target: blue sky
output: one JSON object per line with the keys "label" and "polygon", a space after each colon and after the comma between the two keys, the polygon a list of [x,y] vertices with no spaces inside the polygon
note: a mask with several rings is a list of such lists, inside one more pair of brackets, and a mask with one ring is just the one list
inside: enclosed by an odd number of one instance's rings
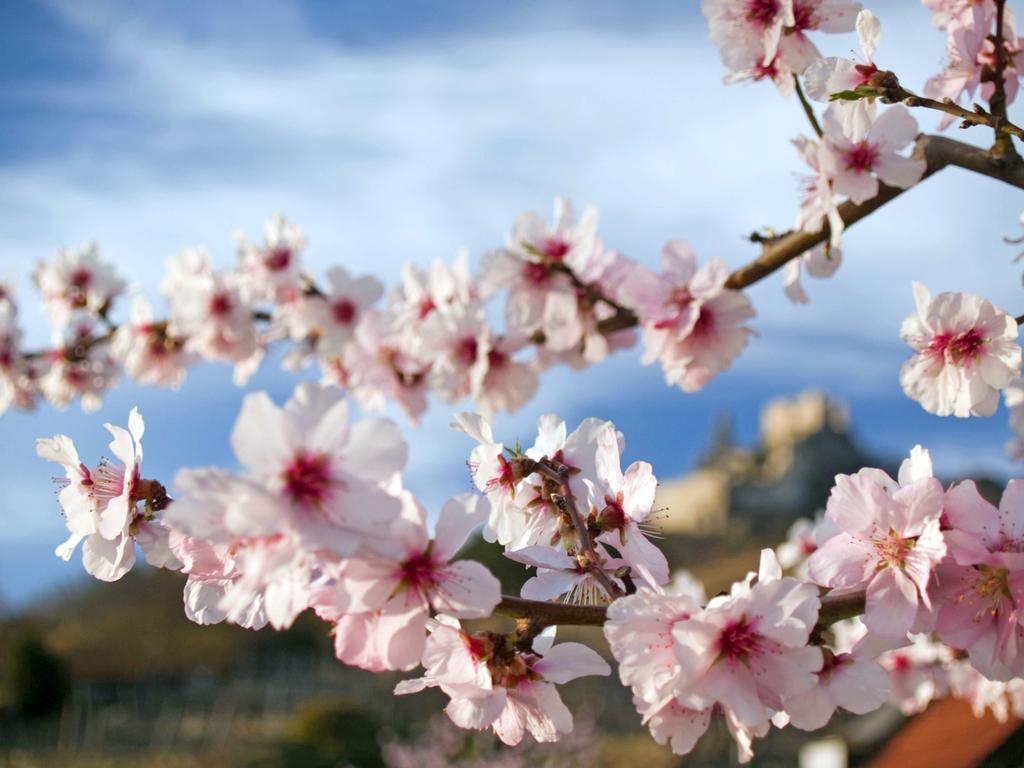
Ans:
{"label": "blue sky", "polygon": [[[702,257],[721,256],[735,267],[757,254],[743,236],[764,224],[786,229],[795,216],[800,163],[788,139],[807,130],[802,111],[766,85],[728,87],[696,2],[494,2],[258,2],[205,4],[69,2],[25,3],[5,8],[0,40],[0,274],[19,284],[29,340],[41,345],[49,334],[27,280],[33,264],[59,247],[95,239],[135,289],[155,298],[164,260],[182,247],[205,244],[221,266],[232,261],[231,233],[241,229],[256,237],[266,215],[282,211],[309,234],[308,264],[315,273],[337,262],[394,284],[403,261],[427,263],[467,246],[474,261],[500,242],[517,213],[530,208],[547,213],[556,194],[599,206],[603,241],[652,267],[665,240],[685,237]],[[498,434],[528,437],[538,414],[556,410],[572,422],[590,414],[614,420],[627,435],[628,459],[646,458],[664,478],[688,468],[703,447],[716,412],[733,412],[741,438],[754,435],[759,407],[767,398],[819,387],[848,402],[859,438],[877,452],[897,456],[921,440],[945,473],[1018,471],[1001,456],[1009,432],[1002,409],[993,419],[937,419],[903,396],[896,375],[906,352],[898,337],[899,324],[912,308],[910,281],[919,278],[933,289],[977,292],[1016,313],[1024,312],[1021,270],[1001,236],[1016,233],[1024,197],[1015,189],[952,168],[851,229],[844,239],[845,263],[833,280],[807,282],[812,304],[795,308],[783,297],[778,276],[753,287],[758,337],[733,368],[695,396],[666,388],[657,368],[642,368],[632,351],[582,373],[552,371],[537,397],[517,415],[498,419]],[[51,551],[64,537],[48,466],[34,457],[34,437],[67,432],[87,457],[106,452],[104,421],[124,423],[133,404],[147,417],[146,473],[170,480],[177,467],[232,463],[226,439],[243,395],[223,367],[201,366],[178,394],[122,384],[93,415],[49,409],[0,416],[0,598],[14,605],[80,578],[80,564],[59,562]],[[432,506],[466,487],[467,439],[447,430],[451,409],[437,404],[420,427],[407,429],[412,456],[406,482]],[[945,43],[922,6],[875,3],[884,31],[877,59],[914,89],[940,67]],[[285,398],[296,380],[270,363],[248,386]],[[817,38],[825,53],[848,56],[857,41],[850,35]],[[985,143],[982,128],[954,136]],[[938,122],[929,114],[917,114],[926,131]]]}

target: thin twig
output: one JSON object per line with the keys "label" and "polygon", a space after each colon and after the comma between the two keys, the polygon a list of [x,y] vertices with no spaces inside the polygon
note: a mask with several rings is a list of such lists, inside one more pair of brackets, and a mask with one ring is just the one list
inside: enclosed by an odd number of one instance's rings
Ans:
{"label": "thin twig", "polygon": [[609,577],[601,565],[602,561],[595,547],[586,524],[578,510],[573,492],[570,485],[568,467],[555,468],[542,459],[534,467],[535,471],[557,482],[562,489],[560,509],[568,515],[574,526],[579,544],[587,560],[587,569],[602,586],[612,600],[624,593]]}
{"label": "thin twig", "polygon": [[[1004,77],[1006,62],[1006,56],[1004,34],[1004,22],[1005,0],[996,0],[996,29],[994,37],[995,58],[994,91],[993,95],[989,102],[993,117],[993,128],[996,134],[993,151],[1004,156],[1018,156],[1014,147],[1007,133],[1011,125],[1007,118],[1007,99],[1005,90]],[[1020,138],[1022,134],[1015,134]]]}
{"label": "thin twig", "polygon": [[812,106],[807,99],[802,89],[798,75],[794,73],[793,78],[796,93],[806,115],[814,131],[818,138],[823,137],[823,131],[817,119]]}

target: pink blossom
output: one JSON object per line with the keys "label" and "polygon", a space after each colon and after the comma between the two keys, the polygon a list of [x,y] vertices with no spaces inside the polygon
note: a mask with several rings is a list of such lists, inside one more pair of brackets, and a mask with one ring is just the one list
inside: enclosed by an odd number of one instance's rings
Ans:
{"label": "pink blossom", "polygon": [[751,330],[742,324],[754,316],[752,305],[743,293],[725,288],[729,273],[721,259],[712,259],[698,270],[695,255],[683,241],[670,241],[662,251],[663,272],[660,276],[645,270],[637,269],[625,291],[629,297],[629,304],[636,312],[644,328],[645,365],[660,358],[667,384],[680,386],[685,392],[693,392],[704,386],[714,374],[726,369],[745,346]]}
{"label": "pink blossom", "polygon": [[[961,12],[949,26],[947,40],[947,65],[945,69],[928,80],[924,88],[925,95],[938,100],[948,98],[956,102],[965,96],[970,101],[981,86],[981,97],[990,102],[994,94],[995,47],[991,34],[995,18],[993,3],[981,5],[975,4],[965,12]],[[1015,100],[1019,85],[1019,73],[1024,65],[1024,44],[1017,35],[1012,11],[1007,9],[1004,19],[1003,37],[1005,62],[1004,87],[1007,105]],[[947,115],[940,123],[940,128],[946,128],[955,118]]]}
{"label": "pink blossom", "polygon": [[429,364],[420,361],[408,353],[394,327],[394,318],[384,313],[371,309],[364,313],[356,329],[354,338],[341,357],[321,358],[321,366],[324,372],[324,382],[347,389],[364,409],[378,412],[389,402],[396,403],[414,424],[427,407],[427,376]]}
{"label": "pink blossom", "polygon": [[991,23],[995,17],[995,3],[991,0],[922,0],[923,4],[933,13],[932,21],[935,27],[942,29],[972,24],[975,12],[980,11],[983,19]]}
{"label": "pink blossom", "polygon": [[242,384],[256,367],[262,355],[249,303],[243,300],[236,276],[216,274],[212,270],[204,250],[186,250],[167,262],[167,276],[160,287],[170,306],[170,319],[166,330],[173,337],[186,339],[186,350],[208,360],[235,364],[235,383]]}
{"label": "pink blossom", "polygon": [[387,526],[400,512],[400,502],[383,488],[405,464],[407,448],[397,426],[391,420],[369,419],[349,425],[349,408],[340,391],[310,383],[300,384],[283,408],[276,407],[266,393],[247,394],[230,439],[235,452],[251,478],[260,483],[273,498],[278,512],[280,530],[289,530],[308,549],[324,548],[348,556],[364,545],[387,540]]}
{"label": "pink blossom", "polygon": [[821,650],[806,643],[817,619],[820,603],[815,586],[781,575],[781,569],[770,550],[763,550],[761,565],[756,584],[750,579],[733,585],[730,594],[713,598],[699,614],[675,624],[672,632],[681,669],[675,692],[681,705],[697,709],[717,704],[741,726],[753,729],[765,728],[773,716],[784,708],[787,701],[809,689],[816,681],[816,675],[822,668]]}
{"label": "pink blossom", "polygon": [[712,712],[711,706],[692,710],[680,704],[675,695],[675,689],[682,672],[676,649],[672,628],[702,611],[699,597],[690,594],[668,595],[647,587],[641,587],[636,594],[620,598],[609,606],[604,632],[614,656],[619,664],[619,673],[623,684],[632,687],[634,703],[658,744],[669,743],[674,754],[687,754],[707,729]]}
{"label": "pink blossom", "polygon": [[875,645],[865,634],[867,629],[858,621],[852,620],[848,623],[842,622],[831,627],[834,638],[833,648],[823,649],[824,664],[818,674],[818,684],[786,701],[786,711],[790,723],[801,730],[811,731],[824,727],[838,708],[856,714],[864,714],[876,710],[886,702],[890,693],[890,674],[877,663]]}
{"label": "pink blossom", "polygon": [[383,295],[383,285],[372,276],[353,277],[342,267],[335,267],[327,271],[327,285],[322,293],[310,294],[302,293],[293,301],[280,307],[292,339],[300,342],[312,337],[317,355],[329,358],[340,355],[353,336],[361,315]]}
{"label": "pink blossom", "polygon": [[574,718],[561,699],[555,686],[583,676],[610,674],[610,668],[595,651],[578,643],[563,643],[552,647],[554,631],[547,631],[533,640],[533,652],[517,650],[510,636],[491,633],[467,635],[453,618],[441,617],[428,623],[429,635],[422,660],[426,671],[424,677],[399,683],[395,690],[398,695],[418,692],[428,687],[440,687],[451,699],[444,711],[458,727],[474,730],[492,728],[499,738],[508,745],[517,745],[528,731],[539,742],[551,742],[572,731]]}
{"label": "pink blossom", "polygon": [[91,318],[80,314],[71,319],[68,326],[54,334],[54,347],[47,352],[46,367],[35,374],[38,389],[50,404],[59,409],[66,408],[74,398],[78,396],[83,412],[90,413],[98,410],[102,403],[103,394],[116,385],[118,374],[118,369],[107,344],[97,343]]}
{"label": "pink blossom", "polygon": [[634,575],[646,580],[652,578],[655,584],[665,584],[669,579],[669,567],[664,554],[647,538],[648,522],[653,508],[657,482],[649,463],[640,461],[632,463],[624,473],[621,468],[621,450],[615,431],[606,428],[597,434],[596,481],[585,478],[595,527],[601,532],[597,539],[613,547],[631,568]]}
{"label": "pink blossom", "polygon": [[149,305],[142,297],[136,297],[133,304],[131,321],[117,329],[112,347],[113,355],[119,359],[126,372],[139,384],[166,386],[176,389],[185,381],[188,366],[195,362],[195,357],[186,351],[186,339],[168,334],[167,323],[154,323]]}
{"label": "pink blossom", "polygon": [[341,560],[333,570],[333,583],[318,590],[312,602],[321,616],[336,623],[336,654],[341,661],[373,670],[414,668],[423,654],[426,623],[431,612],[466,618],[487,618],[501,598],[501,584],[485,567],[474,561],[450,562],[474,527],[482,523],[487,513],[487,502],[478,496],[468,495],[453,498],[442,508],[433,540],[428,537],[422,509],[407,492],[403,497],[403,516],[392,525],[392,539],[398,548],[397,554]]}
{"label": "pink blossom", "polygon": [[472,451],[467,463],[474,483],[478,490],[486,495],[489,502],[489,516],[483,530],[484,540],[507,546],[521,537],[527,529],[528,511],[517,503],[517,493],[523,481],[521,460],[517,462],[515,456],[507,455],[503,444],[494,441],[491,425],[484,417],[474,413],[460,412],[455,415],[455,422],[450,425],[480,443]]}
{"label": "pink blossom", "polygon": [[258,481],[215,469],[187,469],[179,472],[174,479],[175,500],[164,513],[164,521],[172,529],[171,548],[184,564],[189,580],[185,590],[186,612],[192,620],[202,623],[215,623],[224,620],[254,629],[268,622],[278,629],[289,626],[297,615],[308,606],[315,565],[319,565],[312,554],[302,549],[282,518],[280,501]]}
{"label": "pink blossom", "polygon": [[[834,191],[832,177],[824,171],[821,158],[824,151],[822,141],[800,136],[792,141],[801,157],[814,172],[813,176],[802,176],[802,195],[795,225],[797,229],[810,233],[820,232],[827,222],[830,234],[829,245],[831,251],[837,253],[845,225],[838,211],[838,197]],[[787,284],[795,282],[791,274],[787,274]],[[814,276],[826,276],[827,270],[821,269],[822,274]],[[804,255],[809,261],[814,257]],[[822,266],[820,260],[816,260],[816,264]]]}
{"label": "pink blossom", "polygon": [[888,651],[879,657],[879,662],[889,673],[891,686],[890,701],[898,707],[905,716],[922,712],[932,700],[944,697],[949,689],[947,666],[953,661],[953,653],[951,649],[923,634],[911,635],[911,642],[909,646]]}
{"label": "pink blossom", "polygon": [[95,314],[105,314],[114,299],[125,290],[125,283],[115,274],[111,265],[101,260],[96,243],[90,243],[76,249],[59,249],[49,262],[40,262],[33,274],[33,281],[42,294],[44,308],[54,326],[63,327],[70,323],[75,313],[85,311]]}
{"label": "pink blossom", "polygon": [[808,560],[809,574],[815,582],[824,586],[844,590],[866,589],[866,609],[864,623],[872,633],[896,639],[905,636],[916,620],[920,606],[931,609],[927,586],[933,570],[945,554],[946,548],[939,526],[943,493],[941,483],[931,477],[918,477],[905,484],[897,484],[879,470],[863,470],[856,475],[838,475],[827,505],[827,517],[839,528],[839,532],[821,544]]}
{"label": "pink blossom", "polygon": [[298,227],[281,216],[277,215],[269,218],[264,225],[264,241],[262,245],[251,244],[241,232],[236,236],[241,284],[247,300],[286,302],[295,298],[300,288],[301,270],[300,254],[306,244],[305,236]]}
{"label": "pink blossom", "polygon": [[487,361],[487,369],[475,398],[475,403],[479,412],[492,418],[498,411],[513,412],[517,410],[532,398],[538,388],[538,378],[533,366],[513,359],[513,355],[527,345],[527,339],[506,336],[492,338]]}
{"label": "pink blossom", "polygon": [[701,9],[709,24],[711,40],[719,46],[722,60],[730,70],[737,70],[736,62],[747,55],[767,66],[776,59],[784,29],[795,25],[793,0],[702,0]]}
{"label": "pink blossom", "polygon": [[488,371],[493,334],[486,321],[482,307],[474,305],[461,305],[445,313],[435,312],[422,324],[419,339],[422,349],[416,351],[419,358],[432,361],[429,378],[431,388],[444,402],[453,403],[468,397],[475,398],[482,392],[483,383]]}
{"label": "pink blossom", "polygon": [[[529,546],[505,552],[506,557],[537,569],[537,574],[525,582],[520,595],[526,599],[542,601],[559,600],[574,604],[593,605],[608,604],[612,599],[601,581],[595,577],[593,569],[585,567],[580,563],[579,557],[567,553],[564,549],[541,546]],[[625,562],[611,557],[602,546],[594,547],[600,561],[592,564],[607,572],[614,571]],[[613,583],[622,588],[621,581],[612,577]]]}
{"label": "pink blossom", "polygon": [[871,85],[872,77],[879,71],[874,62],[874,54],[880,41],[881,27],[877,19],[870,11],[864,10],[856,16],[856,29],[865,61],[861,63],[842,58],[832,57],[819,60],[809,67],[806,74],[806,88],[808,96],[816,101],[829,102],[833,94],[849,91],[855,91],[864,94],[862,98],[850,100],[842,99],[834,102],[832,107],[842,128],[842,133],[852,142],[861,142],[866,138],[875,119],[875,96],[870,94],[874,89]]}
{"label": "pink blossom", "polygon": [[784,290],[788,298],[795,304],[807,304],[809,299],[800,282],[801,265],[805,267],[809,275],[818,278],[830,277],[840,266],[842,259],[842,254],[840,249],[832,247],[828,244],[822,244],[789,261],[784,268]]}
{"label": "pink blossom", "polygon": [[949,490],[945,497],[944,517],[949,529],[945,533],[950,556],[936,573],[936,600],[938,604],[936,635],[947,645],[969,651],[972,665],[993,681],[1024,676],[1024,612],[1021,607],[1024,596],[1024,480],[1011,480],[1004,492],[998,509],[981,497],[973,481],[962,482]]}
{"label": "pink blossom", "polygon": [[901,337],[915,352],[900,370],[900,382],[907,396],[919,402],[926,411],[943,416],[991,416],[998,405],[1000,390],[1008,386],[1019,373],[1021,365],[1021,348],[1017,342],[1017,324],[1012,316],[980,297],[964,293],[941,293],[934,297],[920,283],[914,283],[916,311],[905,320],[900,331]]}
{"label": "pink blossom", "polygon": [[[83,541],[83,564],[87,572],[102,581],[119,580],[135,563],[134,543],[139,543],[150,565],[175,569],[181,566],[167,546],[167,531],[154,515],[166,500],[158,486],[141,478],[143,419],[134,407],[130,413],[128,430],[107,423],[103,426],[114,436],[109,448],[121,465],[104,460],[91,469],[81,461],[71,439],[63,435],[37,440],[37,453],[41,458],[61,464],[67,474],[59,498],[71,537],[54,552],[67,561],[79,543]],[[141,513],[137,505],[145,501],[145,508]]]}
{"label": "pink blossom", "polygon": [[849,196],[855,203],[861,203],[877,195],[879,180],[892,187],[905,188],[919,182],[927,166],[924,160],[905,157],[898,153],[914,141],[918,133],[917,122],[902,104],[891,106],[876,119],[861,139],[855,141],[846,137],[834,106],[825,111],[823,123],[824,134],[821,161],[822,171],[831,178],[834,193]]}

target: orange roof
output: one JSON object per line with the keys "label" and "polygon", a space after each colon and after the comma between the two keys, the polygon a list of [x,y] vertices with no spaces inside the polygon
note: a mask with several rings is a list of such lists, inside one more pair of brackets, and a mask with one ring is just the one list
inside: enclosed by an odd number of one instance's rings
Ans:
{"label": "orange roof", "polygon": [[1023,725],[1020,720],[1012,717],[1005,723],[1000,723],[987,710],[984,717],[976,718],[967,702],[951,699],[935,702],[923,713],[913,718],[888,741],[866,768],[906,768],[910,766],[927,766],[931,768],[960,768],[979,765]]}

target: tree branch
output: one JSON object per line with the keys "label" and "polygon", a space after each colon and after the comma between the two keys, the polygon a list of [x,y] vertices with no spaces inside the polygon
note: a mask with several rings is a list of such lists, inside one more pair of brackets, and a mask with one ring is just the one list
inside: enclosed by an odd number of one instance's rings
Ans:
{"label": "tree branch", "polygon": [[807,99],[802,89],[798,75],[793,73],[794,89],[797,95],[801,105],[814,131],[818,138],[822,137],[823,133],[822,129],[817,119],[812,106]]}
{"label": "tree branch", "polygon": [[595,548],[586,524],[579,513],[573,492],[570,486],[567,467],[556,468],[549,465],[545,458],[534,465],[535,471],[559,483],[562,491],[561,502],[555,499],[556,504],[570,517],[576,532],[578,542],[587,560],[587,569],[601,585],[612,600],[623,594],[603,569],[600,557]]}
{"label": "tree branch", "polygon": [[[501,602],[496,607],[494,613],[518,619],[530,619],[533,625],[541,628],[554,625],[601,626],[607,619],[607,607],[564,603],[535,601],[503,595]],[[829,594],[822,596],[817,627],[824,628],[841,620],[864,614],[865,598],[864,591],[851,595],[833,597]]]}
{"label": "tree branch", "polygon": [[[996,179],[1024,190],[1024,161],[1015,156],[1009,157],[944,137],[933,135],[920,135],[915,145],[912,157],[926,160],[926,169],[922,180],[948,166],[957,166]],[[726,283],[727,288],[741,289],[752,285],[783,266],[789,261],[828,239],[830,231],[827,225],[815,233],[792,231],[764,245],[760,256],[733,272]],[[839,212],[847,228],[900,195],[906,190],[880,184],[876,197],[859,204],[848,201],[839,206]]]}

